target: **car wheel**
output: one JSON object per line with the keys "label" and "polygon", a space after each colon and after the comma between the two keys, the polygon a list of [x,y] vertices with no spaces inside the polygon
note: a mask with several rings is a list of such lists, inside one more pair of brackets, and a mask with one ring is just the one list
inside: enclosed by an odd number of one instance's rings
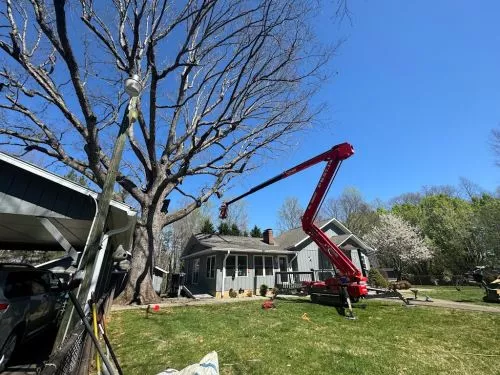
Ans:
{"label": "car wheel", "polygon": [[11,358],[17,344],[17,335],[14,331],[7,339],[3,347],[0,351],[0,371],[3,371]]}

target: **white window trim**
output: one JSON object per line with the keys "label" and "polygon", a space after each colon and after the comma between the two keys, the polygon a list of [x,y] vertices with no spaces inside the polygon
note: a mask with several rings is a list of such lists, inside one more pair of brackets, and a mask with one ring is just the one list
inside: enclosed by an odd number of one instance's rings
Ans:
{"label": "white window trim", "polygon": [[[275,276],[275,257],[272,255],[254,255],[254,264],[253,262],[254,272],[255,276],[262,277],[271,276]],[[272,266],[273,274],[271,275],[266,275],[265,270],[266,269],[265,264],[265,258],[267,257],[272,258]],[[255,259],[260,257],[261,259],[262,257],[262,275],[257,275],[255,264]]]}
{"label": "white window trim", "polygon": [[[215,279],[216,275],[216,255],[212,255],[207,257],[207,261],[206,265],[208,266],[209,264],[211,267],[211,261],[208,261],[213,258],[214,259],[213,264],[213,270],[212,268],[208,269],[208,267],[207,267],[205,276],[206,276],[207,279]],[[210,276],[212,269],[213,271],[213,277]],[[207,275],[208,273],[208,277]]]}
{"label": "white window trim", "polygon": [[[235,258],[234,269],[234,278],[241,277],[249,277],[249,270],[248,255],[234,254],[232,254],[227,257],[229,257],[233,256]],[[239,276],[238,273],[238,257],[245,257],[247,261],[246,262],[247,267],[246,268],[246,276]],[[225,273],[225,277],[233,278],[233,276],[231,276],[227,275],[227,260],[226,262]]]}

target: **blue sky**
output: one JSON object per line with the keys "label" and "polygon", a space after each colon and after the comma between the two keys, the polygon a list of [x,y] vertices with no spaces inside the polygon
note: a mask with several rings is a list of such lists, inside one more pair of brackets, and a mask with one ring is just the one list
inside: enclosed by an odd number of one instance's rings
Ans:
{"label": "blue sky", "polygon": [[[422,2],[412,1],[350,2],[352,22],[334,23],[328,10],[318,17],[317,30],[323,43],[333,43],[341,39],[346,39],[329,65],[331,76],[319,96],[329,106],[314,129],[302,135],[294,148],[282,158],[271,161],[257,173],[237,181],[228,195],[234,196],[282,171],[339,143],[347,141],[354,145],[357,153],[343,164],[329,196],[337,196],[346,186],[355,185],[369,202],[377,198],[387,200],[404,192],[417,191],[424,185],[457,184],[460,176],[465,176],[488,190],[494,190],[500,183],[500,170],[494,166],[493,153],[488,143],[490,131],[500,123],[500,24],[498,20],[500,2],[484,1],[479,3],[460,1]],[[249,225],[276,228],[277,211],[286,196],[297,196],[306,205],[322,169],[318,167],[295,176],[247,198]]]}

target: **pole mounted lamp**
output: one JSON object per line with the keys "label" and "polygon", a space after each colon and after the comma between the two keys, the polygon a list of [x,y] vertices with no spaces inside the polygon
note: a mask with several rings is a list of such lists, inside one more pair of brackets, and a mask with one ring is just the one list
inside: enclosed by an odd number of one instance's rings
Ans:
{"label": "pole mounted lamp", "polygon": [[130,96],[130,99],[128,109],[128,118],[130,124],[136,121],[138,117],[138,112],[137,107],[138,97],[143,88],[140,79],[139,75],[135,74],[125,80],[125,89],[126,93]]}
{"label": "pole mounted lamp", "polygon": [[[101,247],[101,239],[103,235],[109,210],[110,202],[112,198],[117,175],[125,144],[127,131],[132,123],[137,120],[138,116],[138,109],[137,109],[139,96],[143,88],[139,75],[135,74],[125,80],[125,92],[131,97],[128,106],[128,110],[124,115],[115,143],[101,192],[99,195],[97,211],[95,221],[91,228],[87,241],[89,245],[87,249],[83,254],[79,267],[79,271],[83,271],[83,277],[82,284],[77,293],[78,303],[82,306],[87,306],[87,302],[97,289],[97,284],[94,280],[100,280],[96,277],[102,272],[104,260],[104,253],[106,249]],[[61,326],[66,326],[66,329],[60,329],[56,341],[55,347],[59,345],[63,342],[69,327],[73,326],[77,322],[72,317],[72,309],[68,309],[64,316]]]}
{"label": "pole mounted lamp", "polygon": [[125,80],[125,90],[128,95],[132,98],[134,97],[138,97],[140,93],[142,90],[142,83],[141,83],[139,75],[135,74]]}

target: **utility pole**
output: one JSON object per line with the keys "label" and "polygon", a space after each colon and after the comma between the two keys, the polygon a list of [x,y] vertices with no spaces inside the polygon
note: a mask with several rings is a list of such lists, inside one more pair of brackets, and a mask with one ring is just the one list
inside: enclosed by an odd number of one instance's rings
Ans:
{"label": "utility pole", "polygon": [[[94,273],[99,271],[101,267],[96,262],[96,257],[101,246],[101,242],[104,232],[110,205],[114,190],[114,186],[118,172],[129,127],[137,119],[137,100],[142,88],[142,86],[138,75],[134,75],[125,81],[125,90],[131,98],[123,116],[118,135],[114,147],[110,163],[103,186],[102,190],[99,196],[96,216],[88,237],[88,245],[79,263],[78,271],[83,271],[83,280],[81,285],[78,289],[76,295],[80,304],[84,310],[89,296],[92,291],[90,290],[92,277]],[[73,307],[66,310],[64,317],[55,342],[54,350],[61,344],[66,335],[73,325]]]}

